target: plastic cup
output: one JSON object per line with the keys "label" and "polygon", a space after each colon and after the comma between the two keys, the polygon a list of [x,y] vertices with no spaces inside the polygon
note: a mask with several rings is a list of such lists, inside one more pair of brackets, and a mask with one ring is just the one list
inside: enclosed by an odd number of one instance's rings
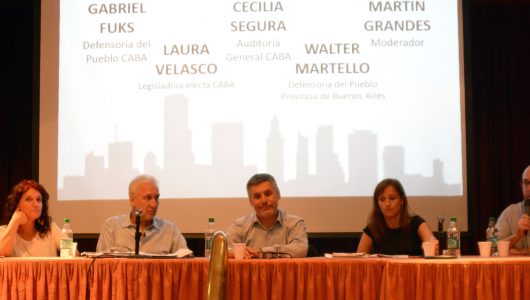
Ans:
{"label": "plastic cup", "polygon": [[498,249],[499,257],[505,257],[509,256],[509,249],[510,241],[498,241],[497,244]]}
{"label": "plastic cup", "polygon": [[434,241],[427,241],[422,243],[423,253],[424,251],[424,256],[435,256],[436,244],[436,242]]}
{"label": "plastic cup", "polygon": [[77,242],[73,242],[72,245],[71,252],[72,250],[72,257],[75,257],[77,252],[77,247],[78,243]]}
{"label": "plastic cup", "polygon": [[489,257],[491,256],[491,252],[492,242],[490,241],[481,241],[479,242],[478,243],[480,256],[483,257]]}
{"label": "plastic cup", "polygon": [[243,259],[245,255],[246,245],[246,243],[233,243],[234,258],[237,259]]}

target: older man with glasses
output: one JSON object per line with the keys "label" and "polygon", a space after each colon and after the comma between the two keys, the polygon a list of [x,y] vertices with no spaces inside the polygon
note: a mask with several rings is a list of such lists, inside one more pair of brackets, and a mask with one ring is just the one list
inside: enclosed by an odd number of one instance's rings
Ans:
{"label": "older man with glasses", "polygon": [[498,232],[498,238],[501,240],[506,240],[510,241],[510,254],[518,255],[525,254],[530,254],[530,236],[529,238],[530,225],[530,166],[527,166],[522,175],[521,185],[523,197],[522,201],[508,206],[501,214],[496,225]]}

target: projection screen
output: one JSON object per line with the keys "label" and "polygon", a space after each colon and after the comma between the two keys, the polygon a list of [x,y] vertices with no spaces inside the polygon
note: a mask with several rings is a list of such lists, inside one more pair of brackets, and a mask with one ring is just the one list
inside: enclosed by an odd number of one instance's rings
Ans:
{"label": "projection screen", "polygon": [[52,0],[41,3],[41,81],[39,178],[51,194],[50,212],[59,224],[64,217],[70,217],[76,233],[98,233],[101,223],[108,217],[129,212],[127,185],[138,174],[151,174],[159,179],[161,199],[158,215],[174,222],[186,233],[202,232],[209,216],[215,217],[218,229],[225,229],[235,218],[251,212],[244,187],[248,178],[256,172],[267,172],[275,176],[281,191],[280,208],[304,218],[310,232],[360,232],[365,225],[372,203],[371,195],[377,182],[390,176],[403,182],[412,210],[425,218],[434,230],[437,215],[456,216],[462,229],[467,231],[467,203],[465,159],[464,76],[461,1],[361,1],[341,0],[319,1],[277,1],[163,0],[136,2]]}

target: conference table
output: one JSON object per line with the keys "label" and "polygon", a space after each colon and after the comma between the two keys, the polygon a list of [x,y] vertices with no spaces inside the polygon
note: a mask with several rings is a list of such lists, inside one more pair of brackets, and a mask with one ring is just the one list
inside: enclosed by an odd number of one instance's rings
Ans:
{"label": "conference table", "polygon": [[[325,258],[242,260],[229,259],[227,278],[227,299],[445,299],[529,299],[530,291],[530,257],[484,258],[470,256],[457,259],[389,258]],[[178,259],[117,258],[76,258],[72,259],[50,258],[0,258],[0,299],[205,299],[208,275],[208,261],[204,258]]]}

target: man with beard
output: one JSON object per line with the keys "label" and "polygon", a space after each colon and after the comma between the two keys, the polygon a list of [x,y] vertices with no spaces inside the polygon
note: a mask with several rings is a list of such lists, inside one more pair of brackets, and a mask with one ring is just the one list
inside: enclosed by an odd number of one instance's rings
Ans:
{"label": "man with beard", "polygon": [[523,172],[520,184],[522,189],[523,199],[522,201],[509,205],[501,214],[496,224],[496,227],[498,231],[497,235],[499,240],[510,240],[510,254],[518,255],[525,254],[530,254],[530,239],[529,235],[530,225],[530,166],[527,166]]}

